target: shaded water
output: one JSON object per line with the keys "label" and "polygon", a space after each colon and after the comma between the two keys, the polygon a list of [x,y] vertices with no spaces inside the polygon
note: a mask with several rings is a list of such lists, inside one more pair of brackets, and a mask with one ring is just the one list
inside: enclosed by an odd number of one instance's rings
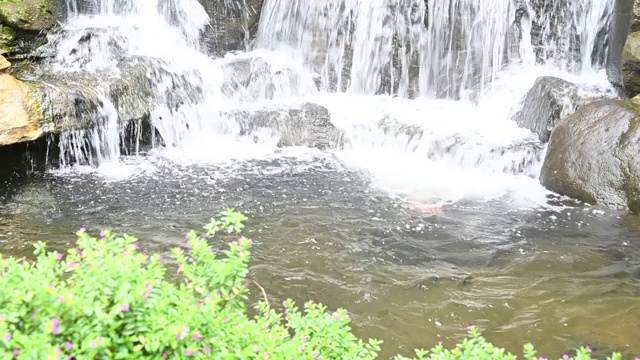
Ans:
{"label": "shaded water", "polygon": [[289,149],[287,153],[259,160],[239,161],[222,165],[182,165],[153,155],[143,161],[132,157],[125,160],[138,165],[138,174],[125,180],[112,181],[94,172],[36,173],[27,178],[5,177],[0,204],[0,244],[5,254],[27,257],[35,240],[46,240],[51,248],[64,249],[73,242],[73,234],[81,225],[95,231],[107,226],[139,236],[144,250],[165,252],[180,244],[186,230],[198,227],[226,206],[232,205],[248,214],[247,233],[256,239],[251,273],[267,290],[274,304],[289,296],[299,301],[313,299],[334,307],[347,307],[352,313],[358,335],[384,339],[383,358],[399,352],[408,354],[413,347],[434,345],[439,340],[450,344],[463,336],[466,324],[478,325],[492,341],[515,352],[527,341],[534,341],[545,354],[560,355],[575,346],[589,344],[597,351],[619,350],[629,354],[640,354],[640,341],[637,330],[640,323],[640,220],[634,216],[582,206],[551,196],[549,209],[514,209],[500,200],[486,202],[464,201],[443,206],[441,213],[423,213],[415,204],[372,187],[368,174],[347,169],[330,154]]}

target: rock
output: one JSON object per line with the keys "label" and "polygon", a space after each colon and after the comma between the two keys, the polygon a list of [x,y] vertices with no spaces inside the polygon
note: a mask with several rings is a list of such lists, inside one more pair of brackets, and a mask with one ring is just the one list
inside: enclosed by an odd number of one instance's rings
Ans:
{"label": "rock", "polygon": [[7,69],[11,66],[11,63],[4,58],[4,56],[0,55],[0,71]]}
{"label": "rock", "polygon": [[554,192],[592,204],[600,204],[615,208],[629,209],[634,212],[640,212],[640,137],[640,98],[635,101],[611,100],[600,100],[581,107],[574,113],[563,119],[553,130],[542,169],[540,179],[543,185]]}
{"label": "rock", "polygon": [[42,130],[37,122],[37,104],[34,99],[30,96],[27,86],[10,75],[0,74],[0,146],[16,143],[34,140],[42,135]]}
{"label": "rock", "polygon": [[203,41],[209,54],[218,56],[230,51],[241,50],[247,50],[252,43],[257,33],[260,16],[264,0],[226,1],[228,0],[200,0],[200,2],[211,19],[211,26],[206,28]]}
{"label": "rock", "polygon": [[251,111],[235,111],[226,114],[236,120],[240,126],[240,135],[247,135],[255,134],[256,130],[267,128],[279,135],[278,147],[291,146],[306,146],[321,149],[328,149],[342,147],[344,143],[344,134],[331,123],[329,111],[320,105],[310,103],[306,103],[299,107]]}
{"label": "rock", "polygon": [[[173,110],[177,109],[194,94],[202,94],[185,76],[172,73],[163,68],[163,63],[158,60],[143,58],[133,58],[119,64],[120,73],[108,75],[85,72],[77,72],[72,75],[54,73],[45,68],[24,70],[29,80],[19,80],[8,75],[3,75],[0,90],[0,146],[25,141],[33,140],[46,135],[91,128],[95,126],[107,111],[106,107],[111,106],[117,112],[119,121],[125,123],[148,118],[151,110],[162,104]],[[154,84],[164,84],[173,88],[167,89],[158,87]]]}
{"label": "rock", "polygon": [[576,85],[565,80],[553,77],[539,77],[536,81],[523,100],[523,108],[514,115],[513,119],[519,126],[530,130],[539,137],[542,142],[547,142],[553,129],[558,122],[564,117],[575,110],[578,105],[582,102],[578,94],[578,89]]}
{"label": "rock", "polygon": [[44,36],[47,30],[53,28],[56,24],[56,20],[59,15],[58,4],[52,0],[22,0],[18,1],[3,1],[0,7],[0,54],[8,53],[22,55],[27,53],[45,41]]}
{"label": "rock", "polygon": [[631,19],[634,6],[634,0],[615,0],[613,13],[607,37],[608,43],[607,55],[605,65],[606,72],[609,80],[616,88],[621,89],[626,85],[627,79],[624,68],[625,61],[624,59],[627,45]]}
{"label": "rock", "polygon": [[632,32],[640,31],[640,0],[635,0],[633,6],[633,12],[631,25],[630,30]]}
{"label": "rock", "polygon": [[640,32],[635,32],[628,35],[624,48],[622,58],[622,72],[624,83],[624,87],[627,94],[632,97],[640,93]]}

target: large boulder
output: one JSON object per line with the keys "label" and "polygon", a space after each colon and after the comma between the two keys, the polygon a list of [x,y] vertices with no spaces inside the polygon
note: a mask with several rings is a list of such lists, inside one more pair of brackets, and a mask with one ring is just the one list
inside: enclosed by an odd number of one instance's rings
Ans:
{"label": "large boulder", "polygon": [[625,90],[630,97],[640,94],[640,31],[629,34],[624,47],[623,54],[622,71],[624,82],[624,86]]}
{"label": "large boulder", "polygon": [[[162,103],[171,109],[177,109],[190,95],[186,93],[199,93],[184,75],[172,73],[164,68],[162,63],[157,60],[142,58],[132,58],[120,64],[120,72],[115,74],[98,74],[86,72],[77,72],[72,74],[54,73],[46,69],[32,68],[15,72],[22,80],[6,74],[0,74],[0,146],[37,139],[42,136],[76,130],[93,128],[101,115],[108,111],[107,106],[112,106],[122,124],[137,120],[146,119],[152,109]],[[157,88],[155,83],[163,83],[174,88],[173,92]]]}
{"label": "large boulder", "polygon": [[258,137],[259,129],[269,129],[280,138],[277,146],[305,146],[322,149],[340,148],[344,143],[344,134],[332,124],[329,112],[325,107],[311,103],[306,103],[301,106],[274,109],[248,110],[238,110],[230,112],[225,115],[235,119],[240,126],[240,135],[253,135]]}
{"label": "large boulder", "polygon": [[556,127],[552,133],[547,152],[543,165],[540,180],[545,187],[557,193],[575,198],[591,204],[600,204],[615,208],[629,209],[635,212],[640,212],[640,141],[640,104],[634,101],[612,100],[600,100],[584,106],[562,120]]}
{"label": "large boulder", "polygon": [[28,53],[34,48],[45,41],[44,36],[46,31],[54,27],[59,16],[59,2],[52,0],[22,0],[18,1],[2,1],[0,8],[0,54],[10,54],[13,56],[22,56]]}

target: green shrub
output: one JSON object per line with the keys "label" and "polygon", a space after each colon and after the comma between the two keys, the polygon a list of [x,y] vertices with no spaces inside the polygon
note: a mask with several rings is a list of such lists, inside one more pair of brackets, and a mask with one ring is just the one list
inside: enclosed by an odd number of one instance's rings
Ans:
{"label": "green shrub", "polygon": [[[77,247],[68,251],[65,257],[57,252],[46,252],[44,243],[35,244],[36,262],[0,257],[0,359],[67,359],[192,358],[235,359],[374,359],[380,349],[380,342],[375,340],[364,342],[351,333],[349,314],[344,310],[331,311],[321,304],[306,302],[302,311],[290,300],[283,302],[282,310],[272,309],[266,301],[260,301],[252,317],[247,310],[249,250],[253,241],[238,235],[243,229],[244,216],[229,209],[205,227],[205,234],[189,233],[184,249],[173,249],[177,267],[177,275],[169,277],[161,255],[147,255],[139,251],[134,236],[115,236],[109,231],[103,231],[98,238],[92,237],[82,228],[78,233]],[[485,341],[475,329],[470,329],[470,337],[451,351],[440,346],[428,351],[416,351],[417,358],[448,359],[511,359],[515,357]],[[221,258],[208,244],[218,232],[233,234],[234,238]],[[580,349],[575,359],[589,358],[588,349]],[[525,348],[525,358],[533,360],[535,353],[530,346]]]}

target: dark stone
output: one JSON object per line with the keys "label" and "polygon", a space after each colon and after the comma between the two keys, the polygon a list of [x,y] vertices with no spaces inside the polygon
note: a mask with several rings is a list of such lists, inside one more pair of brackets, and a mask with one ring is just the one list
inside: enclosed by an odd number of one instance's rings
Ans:
{"label": "dark stone", "polygon": [[635,32],[630,34],[627,38],[622,56],[622,75],[626,94],[631,97],[640,94],[640,32]]}
{"label": "dark stone", "polygon": [[600,204],[615,208],[629,209],[635,212],[640,212],[640,141],[640,117],[638,113],[639,106],[632,101],[612,100],[600,100],[581,107],[574,113],[563,119],[553,130],[543,165],[540,179],[543,185],[554,192],[592,204]]}
{"label": "dark stone", "polygon": [[609,42],[606,65],[606,71],[609,81],[620,90],[624,87],[624,81],[622,72],[623,62],[623,51],[629,33],[634,4],[634,0],[615,0],[614,9],[610,25],[608,38]]}
{"label": "dark stone", "polygon": [[199,0],[202,5],[211,19],[211,26],[207,27],[204,34],[203,39],[204,44],[209,54],[214,55],[221,55],[229,51],[244,50],[248,50],[256,36],[262,8],[264,0],[236,0],[232,1],[224,0]]}
{"label": "dark stone", "polygon": [[577,86],[565,80],[553,77],[541,77],[536,80],[532,88],[526,95],[523,102],[523,108],[514,115],[513,119],[519,126],[530,130],[537,135],[542,142],[547,142],[554,127],[562,118],[575,110],[578,102]]}
{"label": "dark stone", "polygon": [[344,142],[344,134],[331,123],[330,115],[327,109],[316,104],[306,103],[299,107],[270,110],[244,111],[240,110],[226,114],[237,121],[241,129],[240,135],[251,135],[256,130],[264,128],[271,129],[281,137],[277,146],[306,146],[321,149],[328,149],[341,147]]}

